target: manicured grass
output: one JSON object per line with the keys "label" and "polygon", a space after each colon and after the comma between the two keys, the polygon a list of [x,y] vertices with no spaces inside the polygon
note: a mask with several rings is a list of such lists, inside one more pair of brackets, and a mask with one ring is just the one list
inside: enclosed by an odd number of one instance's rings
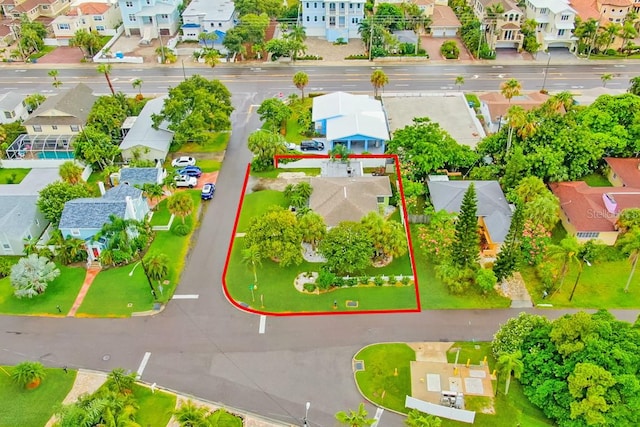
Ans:
{"label": "manicured grass", "polygon": [[207,418],[212,421],[214,426],[227,427],[243,427],[243,420],[239,417],[230,413],[224,409],[219,409],[215,411]]}
{"label": "manicured grass", "polygon": [[0,184],[19,184],[24,178],[31,170],[27,168],[0,168]]}
{"label": "manicured grass", "polygon": [[469,93],[465,93],[465,95],[464,95],[467,101],[467,102],[471,102],[473,103],[473,107],[476,109],[480,107],[480,102],[478,97],[474,94]]}
{"label": "manicured grass", "polygon": [[572,301],[568,301],[578,274],[578,266],[571,266],[559,291],[555,292],[558,287],[558,283],[548,297],[542,300],[543,287],[535,272],[534,267],[525,267],[520,269],[530,295],[535,304],[551,304],[555,307],[596,308],[606,308],[610,309],[623,308],[640,308],[640,271],[636,271],[629,288],[629,292],[625,294],[624,289],[631,270],[631,263],[625,259],[620,261],[594,262],[591,267],[585,265],[574,294]]}
{"label": "manicured grass", "polygon": [[216,133],[212,133],[208,139],[204,144],[200,144],[193,142],[185,144],[177,149],[171,149],[172,152],[178,151],[186,153],[211,152],[220,152],[225,150],[228,144],[231,134],[230,132],[220,132]]}
{"label": "manicured grass", "polygon": [[487,363],[492,367],[496,364],[491,351],[491,344],[488,342],[456,342],[449,350],[447,353],[447,363],[455,363],[458,348],[461,350],[458,358],[458,364],[465,365],[468,359],[472,365],[479,365],[483,361],[485,356],[487,356]]}
{"label": "manicured grass", "polygon": [[421,303],[422,309],[461,309],[484,308],[504,308],[510,306],[510,300],[494,292],[484,295],[474,289],[470,289],[460,295],[454,295],[449,292],[445,284],[440,281],[435,275],[434,266],[427,261],[424,252],[421,248],[418,236],[417,225],[411,224],[411,233],[417,272]]}
{"label": "manicured grass", "polygon": [[[265,260],[257,269],[258,289],[251,292],[250,285],[254,283],[253,273],[249,267],[242,262],[243,238],[236,238],[234,243],[226,277],[226,284],[230,295],[237,302],[247,304],[259,310],[276,313],[303,312],[318,312],[333,311],[333,302],[337,301],[339,311],[391,310],[416,309],[414,286],[381,286],[342,288],[318,295],[298,292],[294,286],[294,279],[300,273],[310,271],[318,271],[322,264],[304,262],[297,266],[292,266],[284,268],[269,260]],[[355,301],[359,304],[357,308],[345,308],[348,300]],[[261,302],[261,295],[264,302],[264,308]],[[410,274],[409,268],[404,274]]]}
{"label": "manicured grass", "polygon": [[153,304],[153,300],[142,266],[135,267],[133,275],[129,276],[135,264],[125,266],[103,270],[97,275],[77,313],[78,316],[99,317],[128,317],[134,312],[150,310]]}
{"label": "manicured grass", "polygon": [[176,402],[176,396],[159,390],[152,393],[148,387],[138,384],[134,384],[132,391],[139,407],[136,416],[136,422],[141,426],[166,426],[168,423],[175,408]]}
{"label": "manicured grass", "polygon": [[607,178],[599,173],[593,173],[583,177],[580,179],[586,182],[589,186],[594,187],[611,187],[612,185]]}
{"label": "manicured grass", "polygon": [[0,426],[12,426],[44,426],[55,411],[56,407],[60,404],[72,388],[77,372],[69,369],[67,374],[61,369],[45,368],[45,377],[38,388],[29,391],[13,383],[7,373],[11,374],[13,367],[3,366],[0,369],[0,399],[3,403],[0,407]]}
{"label": "manicured grass", "polygon": [[157,204],[151,219],[151,226],[163,225],[167,225],[170,219],[171,214],[166,207],[166,198]]}
{"label": "manicured grass", "polygon": [[285,138],[288,142],[292,142],[298,144],[302,141],[310,138],[301,134],[302,130],[301,126],[298,123],[298,118],[299,116],[296,111],[299,109],[302,110],[306,110],[311,109],[312,105],[312,99],[308,97],[304,98],[302,106],[298,103],[293,109],[293,113],[287,121],[286,126],[286,131]]}
{"label": "manicured grass", "polygon": [[[81,287],[85,276],[86,270],[82,268],[78,268],[62,266],[58,266],[61,273],[54,281],[49,284],[46,291],[42,294],[30,299],[26,298],[18,299],[13,294],[14,289],[11,285],[9,277],[0,280],[0,313],[7,314],[38,315],[47,315],[64,316],[70,310]],[[57,305],[61,307],[61,313],[58,312]]]}
{"label": "manicured grass", "polygon": [[40,51],[29,56],[29,59],[32,60],[40,58],[56,49],[58,47],[56,46],[44,46]]}
{"label": "manicured grass", "polygon": [[295,172],[304,172],[308,176],[320,176],[320,168],[278,168],[259,172],[255,171],[251,171],[250,175],[255,177],[262,178],[277,178],[280,173]]}
{"label": "manicured grass", "polygon": [[261,215],[263,213],[270,207],[274,205],[285,207],[287,206],[283,192],[275,190],[265,190],[247,194],[244,198],[242,209],[236,232],[246,232],[252,217]]}
{"label": "manicured grass", "polygon": [[[365,370],[356,372],[355,379],[363,395],[371,401],[384,407],[404,413],[409,411],[404,405],[406,395],[411,395],[411,381],[410,362],[416,360],[415,351],[405,344],[401,343],[375,344],[364,348],[353,357],[357,360],[363,360]],[[396,368],[398,375],[394,375]]]}
{"label": "manicured grass", "polygon": [[200,167],[203,172],[212,172],[219,171],[221,167],[222,163],[220,161],[209,159],[203,159],[197,161],[197,166]]}

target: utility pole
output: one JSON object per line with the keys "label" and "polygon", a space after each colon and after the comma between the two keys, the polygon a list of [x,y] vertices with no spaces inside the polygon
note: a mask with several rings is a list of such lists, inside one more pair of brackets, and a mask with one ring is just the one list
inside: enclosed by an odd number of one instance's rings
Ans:
{"label": "utility pole", "polygon": [[373,44],[374,26],[374,19],[373,15],[371,16],[370,17],[371,21],[370,26],[370,30],[369,51],[369,61],[372,61],[372,48]]}
{"label": "utility pole", "polygon": [[484,34],[483,29],[484,25],[483,22],[485,21],[481,21],[480,24],[479,33],[479,37],[477,53],[476,59],[480,59],[480,54],[481,44]]}
{"label": "utility pole", "polygon": [[550,52],[547,51],[548,59],[545,69],[544,74],[543,82],[541,90],[541,92],[545,90],[546,83],[551,56]]}

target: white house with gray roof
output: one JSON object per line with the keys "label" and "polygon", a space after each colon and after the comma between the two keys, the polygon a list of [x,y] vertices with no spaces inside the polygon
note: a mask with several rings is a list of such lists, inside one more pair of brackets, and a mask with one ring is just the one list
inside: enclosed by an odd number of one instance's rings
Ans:
{"label": "white house with gray roof", "polygon": [[125,161],[129,161],[137,157],[141,159],[164,162],[169,150],[173,137],[174,133],[168,129],[168,122],[161,123],[158,129],[153,129],[152,114],[159,114],[163,107],[166,96],[164,96],[148,101],[127,132],[120,145],[122,156]]}
{"label": "white house with gray roof", "polygon": [[477,202],[477,216],[483,235],[481,250],[484,256],[495,256],[499,251],[500,246],[504,241],[510,227],[512,214],[513,212],[498,182],[494,181],[460,181],[436,180],[427,183],[432,204],[436,211],[444,210],[448,212],[459,213],[463,197],[471,184],[475,187]]}
{"label": "white house with gray roof", "polygon": [[385,113],[381,102],[367,95],[355,95],[343,92],[336,92],[313,98],[312,120],[315,124],[315,128],[318,133],[325,136],[330,145],[329,148],[333,148],[337,144],[346,145],[348,149],[354,152],[384,151],[385,142],[389,140],[389,132]]}
{"label": "white house with gray roof", "polygon": [[65,203],[60,222],[58,227],[64,237],[78,238],[85,241],[90,262],[98,259],[102,250],[106,248],[106,241],[102,239],[93,241],[94,236],[102,229],[103,225],[109,223],[111,215],[127,220],[143,221],[150,210],[141,190],[126,184],[122,184],[109,189],[100,198],[83,198],[71,200]]}
{"label": "white house with gray roof", "polygon": [[200,33],[215,33],[217,37],[212,44],[214,48],[216,44],[221,48],[225,36],[227,31],[236,26],[237,17],[234,2],[230,0],[192,0],[182,13],[183,23],[181,28],[183,32],[182,40],[199,40]]}
{"label": "white house with gray roof", "polygon": [[25,96],[14,92],[10,92],[0,95],[0,124],[5,124],[12,123],[19,120],[23,121],[27,119],[29,115],[25,101]]}

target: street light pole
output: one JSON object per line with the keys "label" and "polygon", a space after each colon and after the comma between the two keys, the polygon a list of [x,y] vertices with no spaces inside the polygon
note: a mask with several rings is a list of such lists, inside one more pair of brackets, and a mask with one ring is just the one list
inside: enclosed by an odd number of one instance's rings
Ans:
{"label": "street light pole", "polygon": [[305,415],[303,419],[303,427],[308,427],[307,416],[308,418],[308,412],[310,408],[310,402],[306,402],[305,408]]}
{"label": "street light pole", "polygon": [[545,69],[544,74],[543,84],[542,85],[541,91],[542,93],[545,89],[547,78],[549,66],[550,64],[551,56],[550,52],[547,51],[548,59]]}

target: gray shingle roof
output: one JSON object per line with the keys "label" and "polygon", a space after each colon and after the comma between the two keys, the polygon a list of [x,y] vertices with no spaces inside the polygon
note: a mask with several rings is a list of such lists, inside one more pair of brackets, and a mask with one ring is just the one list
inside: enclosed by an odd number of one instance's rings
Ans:
{"label": "gray shingle roof", "polygon": [[23,236],[24,232],[32,223],[37,211],[37,202],[38,196],[31,195],[17,196],[0,196],[0,228],[8,235],[13,235],[19,238]]}
{"label": "gray shingle roof", "polygon": [[58,228],[99,229],[105,224],[109,222],[109,216],[113,214],[121,218],[125,217],[126,207],[126,202],[123,200],[117,200],[97,198],[74,199],[67,202],[64,207]]}
{"label": "gray shingle roof", "polygon": [[[47,98],[32,114],[24,123],[24,125],[84,125],[93,106],[97,99],[93,94],[93,90],[82,82],[73,87],[59,94]],[[62,114],[50,115],[54,110]]]}
{"label": "gray shingle roof", "polygon": [[459,213],[462,200],[470,184],[473,183],[475,187],[477,198],[477,215],[483,217],[488,231],[493,241],[499,243],[503,242],[509,229],[512,215],[512,211],[505,198],[504,194],[497,181],[429,181],[428,186],[432,203],[436,211],[443,210],[451,212]]}
{"label": "gray shingle roof", "polygon": [[127,183],[131,186],[141,185],[146,184],[156,184],[158,181],[158,177],[161,172],[161,168],[140,168],[131,167],[127,168],[122,168],[120,171],[120,183]]}
{"label": "gray shingle roof", "polygon": [[129,196],[133,199],[138,198],[142,196],[142,192],[141,190],[130,185],[125,184],[121,184],[107,190],[103,197],[104,199],[117,200],[125,200],[125,197]]}
{"label": "gray shingle roof", "polygon": [[8,92],[0,96],[0,110],[5,111],[11,111],[15,109],[15,107],[21,104],[25,98],[25,96],[14,92]]}

